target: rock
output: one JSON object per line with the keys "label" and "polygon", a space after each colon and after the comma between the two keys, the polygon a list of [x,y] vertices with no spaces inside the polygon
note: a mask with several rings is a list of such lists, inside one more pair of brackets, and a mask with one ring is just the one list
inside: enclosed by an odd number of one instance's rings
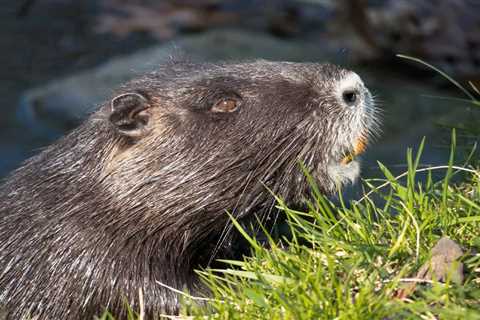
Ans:
{"label": "rock", "polygon": [[422,280],[443,282],[450,281],[455,284],[462,285],[464,279],[463,268],[463,264],[459,260],[463,254],[461,247],[454,241],[447,237],[442,237],[431,250],[431,257],[419,270],[414,278],[416,282],[410,284],[401,289],[396,294],[396,298],[405,299],[415,291],[416,285],[418,283],[422,283]]}
{"label": "rock", "polygon": [[461,247],[454,241],[447,237],[442,237],[432,249],[431,252],[432,257],[429,262],[424,265],[419,271],[417,275],[418,278],[433,279],[444,282],[449,279],[453,282],[459,284],[463,283],[463,264],[457,260],[464,254]]}
{"label": "rock", "polygon": [[348,44],[355,54],[357,60],[377,61],[381,59],[389,59],[396,52],[421,58],[442,69],[453,77],[474,80],[480,78],[480,14],[479,16],[480,5],[479,1],[445,0],[441,1],[389,0],[380,2],[369,0],[337,1],[337,18],[335,30],[338,36],[356,34],[361,41],[349,39]]}

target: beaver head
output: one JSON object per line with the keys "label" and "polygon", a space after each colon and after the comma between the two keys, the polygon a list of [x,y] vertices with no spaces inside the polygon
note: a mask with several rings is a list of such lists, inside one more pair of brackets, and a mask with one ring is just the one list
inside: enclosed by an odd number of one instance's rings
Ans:
{"label": "beaver head", "polygon": [[[265,186],[288,201],[300,201],[306,186],[306,179],[298,163],[303,163],[315,178],[321,190],[328,194],[344,183],[354,180],[360,170],[355,156],[363,152],[371,134],[376,129],[375,110],[372,97],[356,73],[328,64],[279,63],[262,61],[253,63],[232,64],[174,65],[135,81],[121,91],[101,113],[125,142],[111,141],[117,145],[105,171],[108,176],[104,181],[120,195],[135,199],[133,192],[151,192],[151,201],[163,202],[167,199],[183,201],[188,199],[197,204],[196,210],[203,211],[207,208],[222,212],[230,209],[234,215],[246,214],[249,208],[263,203],[264,198],[259,195],[265,191]],[[171,206],[179,213],[179,204]],[[178,193],[179,197],[171,197]]]}
{"label": "beaver head", "polygon": [[114,314],[122,309],[123,297],[135,298],[139,288],[143,289],[147,313],[176,312],[179,301],[175,293],[157,284],[161,282],[179,289],[199,290],[200,286],[193,269],[207,265],[214,257],[223,257],[231,253],[235,241],[225,236],[229,212],[239,220],[268,215],[274,206],[273,193],[283,198],[287,204],[300,204],[309,188],[301,164],[309,171],[322,192],[330,193],[343,183],[353,181],[360,171],[356,156],[362,153],[377,125],[373,98],[357,74],[330,64],[256,61],[251,63],[211,64],[173,63],[124,86],[79,128],[29,161],[10,177],[0,192],[0,298],[10,313],[19,317],[28,313],[43,318],[85,318],[109,308]]}

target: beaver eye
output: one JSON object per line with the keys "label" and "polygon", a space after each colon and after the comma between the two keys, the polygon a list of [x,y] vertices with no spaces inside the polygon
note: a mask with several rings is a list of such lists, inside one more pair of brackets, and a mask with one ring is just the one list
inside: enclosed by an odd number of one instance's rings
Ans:
{"label": "beaver eye", "polygon": [[351,105],[355,104],[355,103],[357,99],[357,93],[353,90],[347,90],[343,92],[342,97],[342,98],[347,105]]}
{"label": "beaver eye", "polygon": [[211,109],[212,112],[220,112],[224,113],[226,112],[230,113],[236,111],[239,107],[240,102],[234,99],[223,99],[216,102]]}
{"label": "beaver eye", "polygon": [[350,106],[353,106],[358,104],[358,92],[355,90],[348,89],[343,92],[342,95],[343,102]]}

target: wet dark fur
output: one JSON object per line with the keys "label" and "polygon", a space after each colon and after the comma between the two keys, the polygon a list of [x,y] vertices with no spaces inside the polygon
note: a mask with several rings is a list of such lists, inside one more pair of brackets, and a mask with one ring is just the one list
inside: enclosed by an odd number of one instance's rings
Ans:
{"label": "wet dark fur", "polygon": [[[300,203],[306,188],[306,182],[298,166],[299,159],[309,167],[318,166],[316,176],[324,192],[333,191],[325,167],[336,139],[336,131],[348,119],[331,95],[331,83],[346,71],[331,65],[274,63],[262,61],[248,64],[222,65],[174,63],[125,86],[116,93],[137,92],[146,98],[150,107],[137,135],[123,134],[131,128],[111,117],[111,101],[107,102],[80,127],[27,162],[10,176],[0,189],[0,300],[10,319],[20,319],[29,314],[44,319],[91,319],[108,308],[113,314],[123,314],[124,297],[138,307],[138,289],[143,289],[147,318],[157,313],[178,313],[178,295],[156,281],[199,295],[202,290],[193,269],[205,267],[214,258],[231,256],[235,240],[226,211],[232,212],[239,220],[251,219],[256,212],[262,218],[271,213],[274,202],[266,187],[285,198],[288,204]],[[238,111],[230,113],[212,113],[210,107],[222,97],[230,97],[241,104]],[[317,109],[317,118],[310,116]]]}

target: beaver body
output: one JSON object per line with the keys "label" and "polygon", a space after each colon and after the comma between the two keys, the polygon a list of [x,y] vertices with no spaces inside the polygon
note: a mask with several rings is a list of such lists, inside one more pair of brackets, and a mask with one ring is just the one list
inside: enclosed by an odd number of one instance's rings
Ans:
{"label": "beaver body", "polygon": [[178,312],[179,296],[159,283],[195,294],[205,292],[194,271],[208,265],[214,258],[234,256],[235,238],[225,232],[229,223],[228,211],[241,221],[270,214],[274,205],[273,192],[284,198],[287,204],[300,203],[309,187],[298,162],[307,166],[323,192],[330,193],[340,184],[354,179],[358,174],[358,162],[350,156],[362,149],[376,124],[372,97],[356,74],[332,65],[258,61],[238,64],[204,64],[172,63],[124,86],[78,128],[30,160],[9,176],[0,188],[0,303],[9,319],[91,319],[107,310],[120,317],[125,314],[124,301],[138,301],[138,291],[142,289],[147,317],[154,318],[161,313],[174,314]]}

